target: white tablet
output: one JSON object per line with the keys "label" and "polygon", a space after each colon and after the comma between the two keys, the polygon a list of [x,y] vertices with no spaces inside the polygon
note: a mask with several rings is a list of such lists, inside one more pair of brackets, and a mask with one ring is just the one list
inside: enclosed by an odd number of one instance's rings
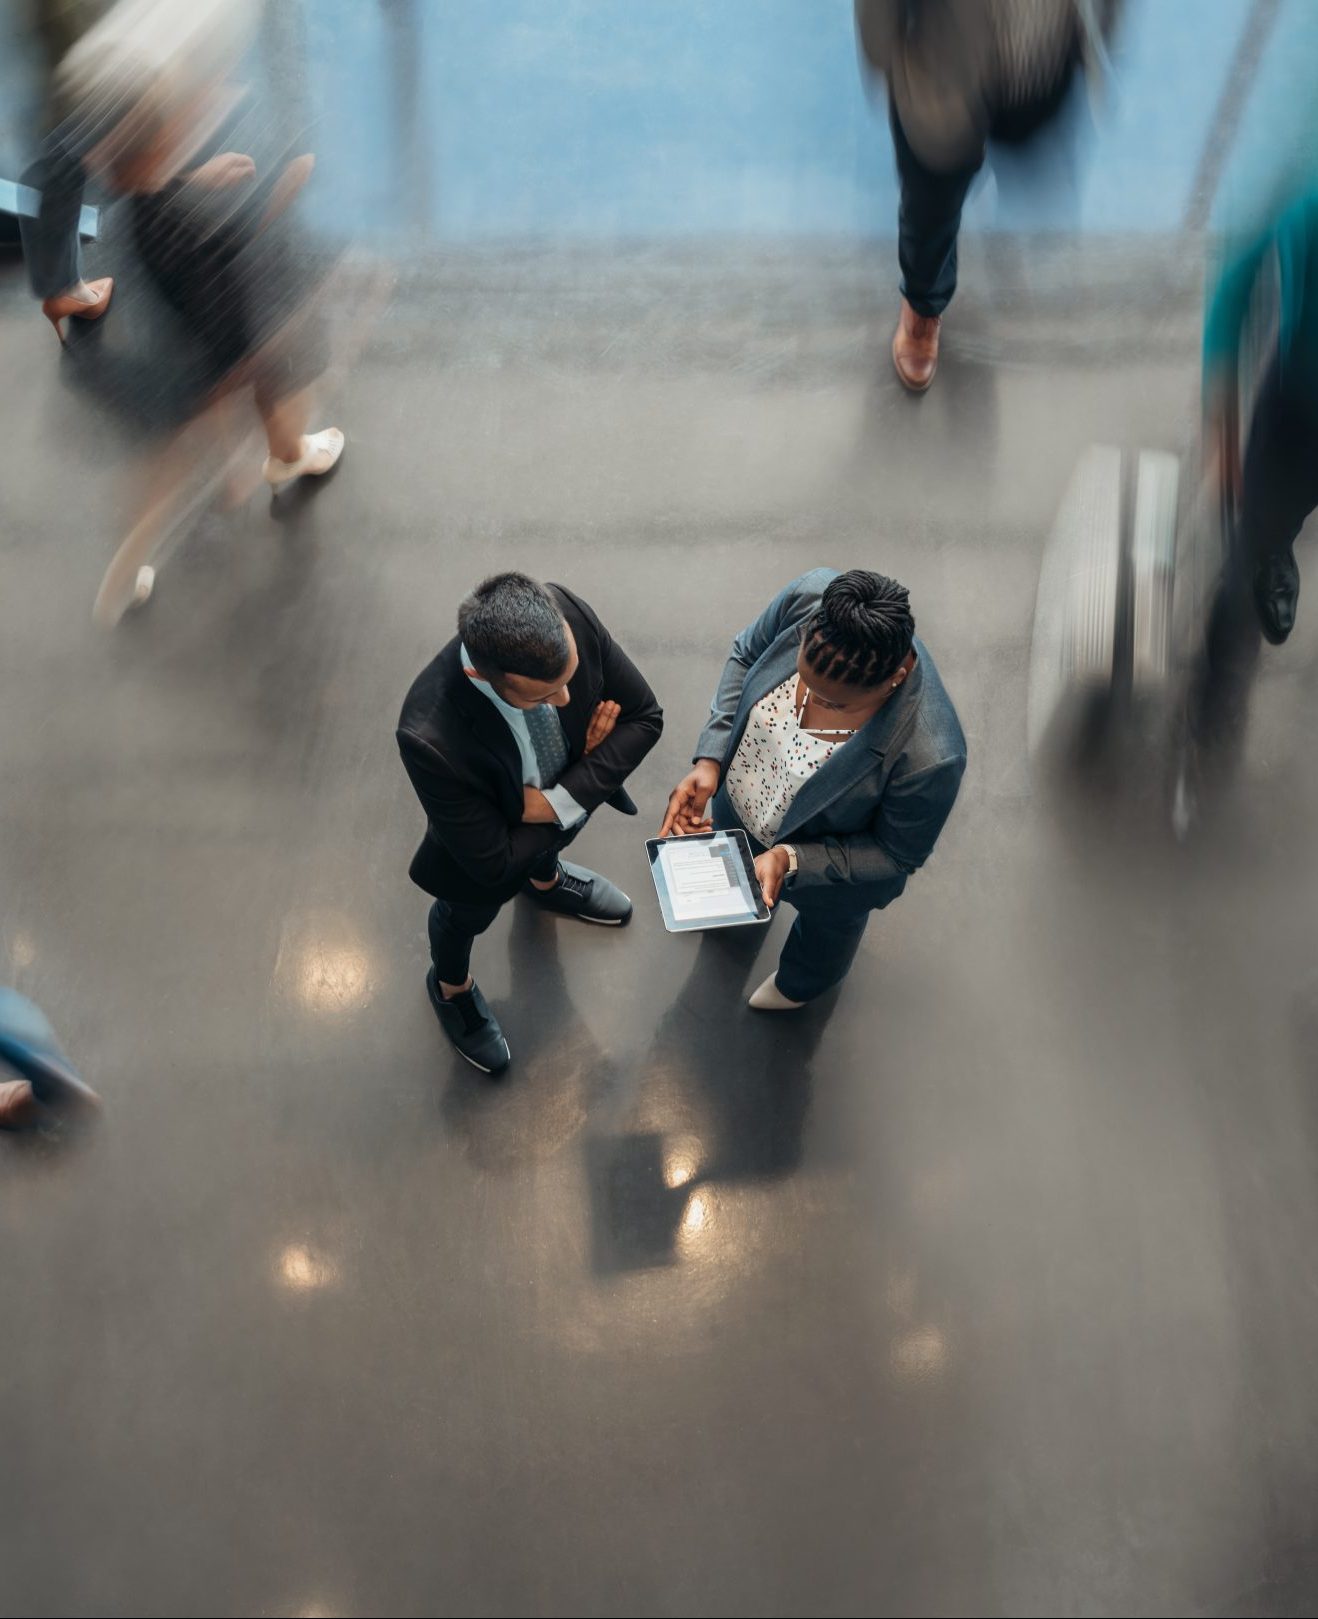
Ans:
{"label": "white tablet", "polygon": [[753,858],[745,831],[738,829],[647,840],[651,871],[667,930],[676,932],[768,922],[771,916],[755,874]]}

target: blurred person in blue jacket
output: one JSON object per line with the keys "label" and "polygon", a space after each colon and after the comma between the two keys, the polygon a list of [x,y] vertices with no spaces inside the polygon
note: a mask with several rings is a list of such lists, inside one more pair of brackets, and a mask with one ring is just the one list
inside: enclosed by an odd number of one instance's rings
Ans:
{"label": "blurred person in blue jacket", "polygon": [[54,1112],[98,1107],[98,1098],[70,1067],[60,1051],[51,1025],[37,1006],[13,989],[0,987],[0,1129],[22,1129],[37,1126]]}
{"label": "blurred person in blue jacket", "polygon": [[[1296,619],[1300,580],[1293,544],[1318,502],[1318,188],[1311,184],[1265,224],[1225,252],[1207,307],[1203,353],[1205,450],[1210,472],[1235,520],[1229,523],[1229,546],[1209,614],[1203,654],[1192,685],[1188,717],[1190,754],[1181,770],[1174,813],[1180,831],[1194,812],[1192,774],[1210,750],[1218,765],[1229,764],[1242,738],[1250,685],[1264,639],[1277,646],[1288,639]],[[1277,270],[1279,305],[1276,336],[1249,421],[1242,464],[1240,452],[1241,349],[1257,287],[1272,264]]]}
{"label": "blurred person in blue jacket", "polygon": [[[1225,259],[1207,312],[1204,339],[1205,418],[1210,451],[1218,474],[1230,492],[1239,494],[1239,545],[1233,553],[1234,582],[1251,597],[1258,626],[1271,645],[1283,644],[1294,626],[1300,579],[1292,547],[1306,519],[1318,502],[1318,187],[1299,197],[1260,233]],[[1258,278],[1274,258],[1279,272],[1280,306],[1276,346],[1262,382],[1251,420],[1243,467],[1239,463],[1239,354],[1242,335]]]}

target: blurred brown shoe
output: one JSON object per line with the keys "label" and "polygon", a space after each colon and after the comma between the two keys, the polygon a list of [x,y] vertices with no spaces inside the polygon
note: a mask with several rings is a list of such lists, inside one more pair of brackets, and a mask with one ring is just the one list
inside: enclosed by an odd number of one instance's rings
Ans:
{"label": "blurred brown shoe", "polygon": [[894,365],[901,382],[910,391],[920,393],[930,386],[937,368],[941,319],[936,316],[919,316],[903,297],[899,322],[893,339],[892,352]]}
{"label": "blurred brown shoe", "polygon": [[27,1080],[14,1080],[0,1083],[0,1129],[25,1129],[35,1126],[41,1118],[41,1109]]}

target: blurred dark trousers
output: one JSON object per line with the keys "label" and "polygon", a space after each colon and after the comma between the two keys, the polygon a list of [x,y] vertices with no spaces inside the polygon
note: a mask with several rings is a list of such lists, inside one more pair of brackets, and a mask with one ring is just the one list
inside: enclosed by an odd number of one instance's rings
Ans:
{"label": "blurred dark trousers", "polygon": [[898,257],[902,275],[901,292],[919,316],[940,316],[955,293],[957,278],[957,241],[964,199],[983,162],[983,156],[971,167],[946,173],[926,169],[910,147],[894,110],[890,105],[890,121],[900,185]]}
{"label": "blurred dark trousers", "polygon": [[38,217],[19,219],[24,255],[32,291],[37,298],[45,299],[66,291],[81,279],[79,224],[86,175],[82,163],[55,135],[46,141],[41,156],[22,173],[20,184],[41,191],[42,201]]}
{"label": "blurred dark trousers", "polygon": [[1231,553],[1226,560],[1210,614],[1203,667],[1192,699],[1191,730],[1200,743],[1216,745],[1236,742],[1262,642],[1253,588],[1255,571],[1272,556],[1290,548],[1318,500],[1318,379],[1301,378],[1289,386],[1283,385],[1279,363],[1275,358],[1260,390],[1252,417],[1244,461],[1239,520]]}
{"label": "blurred dark trousers", "polygon": [[[465,983],[470,972],[470,958],[474,939],[488,929],[499,913],[504,902],[485,904],[447,901],[438,898],[431,907],[428,925],[431,954],[437,978],[442,984],[459,985]],[[558,869],[559,849],[552,849],[529,870],[528,877],[542,882],[550,880]]]}

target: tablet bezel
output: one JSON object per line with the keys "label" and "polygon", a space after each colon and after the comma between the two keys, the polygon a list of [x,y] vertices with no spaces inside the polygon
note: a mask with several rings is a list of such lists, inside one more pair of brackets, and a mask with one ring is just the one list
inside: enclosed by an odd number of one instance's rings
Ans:
{"label": "tablet bezel", "polygon": [[[772,912],[766,902],[754,868],[754,860],[746,832],[739,827],[646,840],[652,878],[666,929],[671,932],[708,931],[721,928],[764,924],[771,920]],[[672,903],[659,853],[665,845],[678,843],[711,842],[720,837],[730,839],[738,852],[752,895],[756,897],[758,908],[754,915],[720,919],[697,918],[689,921],[678,921],[673,914]]]}

